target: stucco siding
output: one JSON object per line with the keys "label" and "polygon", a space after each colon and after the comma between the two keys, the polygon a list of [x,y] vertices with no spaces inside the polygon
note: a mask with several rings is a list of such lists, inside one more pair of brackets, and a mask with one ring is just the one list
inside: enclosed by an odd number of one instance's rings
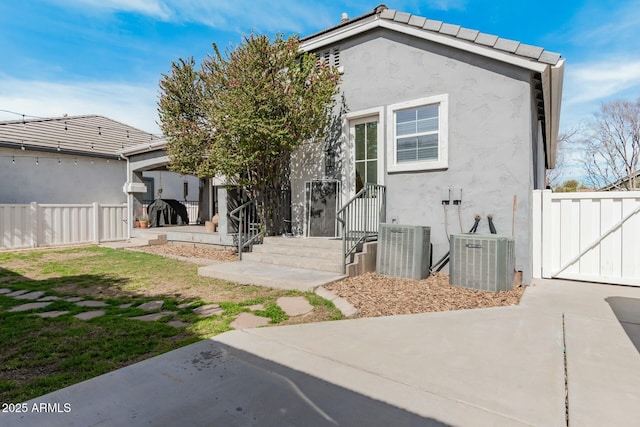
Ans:
{"label": "stucco siding", "polygon": [[108,160],[101,158],[96,158],[5,148],[0,148],[0,204],[47,203],[62,203],[66,204],[77,203],[126,203],[126,196],[123,192],[123,186],[126,180],[126,161]]}

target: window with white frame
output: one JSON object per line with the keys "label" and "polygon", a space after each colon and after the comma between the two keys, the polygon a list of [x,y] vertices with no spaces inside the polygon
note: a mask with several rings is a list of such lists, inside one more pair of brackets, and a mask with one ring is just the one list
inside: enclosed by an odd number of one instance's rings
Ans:
{"label": "window with white frame", "polygon": [[388,110],[392,124],[389,128],[389,134],[388,157],[389,161],[388,168],[389,172],[398,172],[447,168],[448,136],[448,95],[443,95],[410,101],[389,106]]}

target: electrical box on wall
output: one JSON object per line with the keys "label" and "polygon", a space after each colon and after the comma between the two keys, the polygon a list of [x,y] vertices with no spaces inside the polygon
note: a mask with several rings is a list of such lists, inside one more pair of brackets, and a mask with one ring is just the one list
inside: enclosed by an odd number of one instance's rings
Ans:
{"label": "electrical box on wall", "polygon": [[124,192],[127,193],[144,193],[147,191],[147,187],[144,183],[138,182],[127,182],[124,187]]}
{"label": "electrical box on wall", "polygon": [[450,197],[450,202],[455,205],[457,205],[461,203],[462,199],[462,189],[459,187],[452,187],[449,189]]}
{"label": "electrical box on wall", "polygon": [[447,205],[450,204],[450,189],[448,188],[444,189],[442,189],[441,196],[442,203],[443,205]]}

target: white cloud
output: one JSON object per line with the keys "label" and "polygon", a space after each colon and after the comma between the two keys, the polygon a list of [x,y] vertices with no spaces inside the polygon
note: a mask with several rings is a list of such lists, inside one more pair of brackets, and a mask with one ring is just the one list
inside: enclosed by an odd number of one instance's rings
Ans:
{"label": "white cloud", "polygon": [[89,9],[106,10],[114,12],[132,12],[155,17],[161,19],[166,20],[170,18],[171,12],[163,0],[62,0],[49,0],[64,7],[75,6]]}
{"label": "white cloud", "polygon": [[577,64],[569,68],[568,67],[566,80],[568,83],[566,93],[566,100],[567,104],[586,102],[610,97],[616,95],[624,95],[624,92],[632,88],[640,86],[640,60],[630,61],[626,59],[622,60],[613,60],[591,63]]}
{"label": "white cloud", "polygon": [[[59,117],[65,114],[72,115],[82,115],[95,114],[102,115],[152,133],[160,133],[156,108],[157,94],[156,88],[136,85],[104,82],[59,82],[55,83],[31,80],[22,80],[0,75],[0,109],[30,115],[42,117]],[[17,120],[19,116],[0,112],[0,120]]]}

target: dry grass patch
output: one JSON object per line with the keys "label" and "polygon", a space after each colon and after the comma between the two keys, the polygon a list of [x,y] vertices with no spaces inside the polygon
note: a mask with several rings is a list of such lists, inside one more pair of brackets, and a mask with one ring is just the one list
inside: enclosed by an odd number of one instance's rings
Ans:
{"label": "dry grass patch", "polygon": [[221,249],[182,244],[167,244],[163,245],[156,245],[136,248],[132,250],[156,254],[159,255],[166,255],[190,258],[197,258],[214,260],[224,262],[230,262],[237,261],[238,257],[236,252],[232,249]]}
{"label": "dry grass patch", "polygon": [[359,310],[361,317],[372,317],[430,312],[517,305],[524,291],[524,287],[518,286],[512,290],[495,293],[457,287],[449,284],[449,275],[438,273],[424,280],[409,280],[380,276],[374,273],[369,273],[364,275],[350,278],[330,284],[325,287],[348,301]]}

